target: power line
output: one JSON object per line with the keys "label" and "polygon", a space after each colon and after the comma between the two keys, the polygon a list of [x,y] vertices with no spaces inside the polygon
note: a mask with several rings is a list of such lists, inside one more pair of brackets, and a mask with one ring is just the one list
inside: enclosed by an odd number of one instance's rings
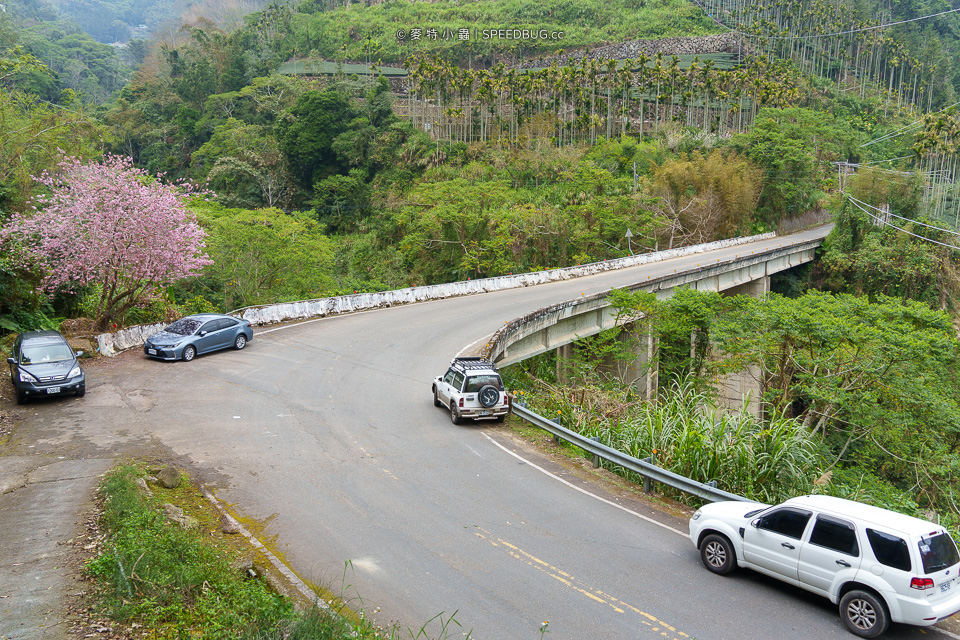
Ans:
{"label": "power line", "polygon": [[732,33],[753,38],[778,39],[809,39],[845,35],[895,26],[928,19],[958,12],[960,12],[960,8],[945,11],[909,19],[854,29],[824,34],[792,35],[783,36],[761,35],[746,33],[730,27],[713,17],[713,15],[702,3],[698,2],[697,3],[711,19],[715,23],[727,29]]}
{"label": "power line", "polygon": [[844,193],[847,198],[855,202],[871,208],[885,214],[932,229],[943,232],[948,234],[960,236],[960,233],[955,231],[934,226],[925,223],[900,216],[891,212],[885,211],[875,206],[852,197],[848,194]]}
{"label": "power line", "polygon": [[858,204],[852,199],[848,197],[848,198],[856,207],[878,222],[898,230],[916,238],[955,250],[960,249],[957,245],[946,244],[911,232],[892,224],[887,221],[880,218]]}
{"label": "power line", "polygon": [[[921,126],[923,122],[923,118],[914,122],[893,132],[887,134],[881,137],[860,145],[861,148],[898,136],[901,133],[911,129],[915,129]],[[956,106],[960,105],[960,102],[956,102],[940,110],[926,115],[936,115]]]}
{"label": "power line", "polygon": [[893,158],[879,160],[875,160],[867,162],[861,163],[857,166],[864,166],[873,164],[877,164],[885,162],[890,162],[899,160],[906,159],[914,158],[916,156],[912,154],[910,155]]}
{"label": "power line", "polygon": [[[894,22],[848,30],[826,34],[806,35],[776,36],[752,36],[755,37],[774,39],[806,39],[844,35],[885,28],[914,22],[958,12],[960,8],[957,8],[937,13],[910,19],[902,20]],[[748,36],[751,34],[743,34]]]}

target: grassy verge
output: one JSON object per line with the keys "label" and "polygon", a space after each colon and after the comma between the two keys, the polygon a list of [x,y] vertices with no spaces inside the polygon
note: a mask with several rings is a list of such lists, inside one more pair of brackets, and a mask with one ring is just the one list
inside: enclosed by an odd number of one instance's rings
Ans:
{"label": "grassy verge", "polygon": [[[88,563],[87,570],[96,585],[96,605],[100,613],[139,637],[162,639],[182,638],[279,640],[286,639],[399,638],[398,629],[380,630],[343,605],[342,614],[317,604],[296,608],[290,599],[273,591],[263,579],[251,577],[245,558],[254,554],[246,539],[219,533],[219,513],[185,480],[174,490],[155,488],[151,496],[136,483],[146,472],[136,465],[123,465],[108,475],[99,489],[102,508],[100,515],[101,552]],[[161,510],[164,503],[175,504],[196,520],[196,525],[186,529],[168,519]],[[455,626],[456,621],[446,620],[442,629]],[[422,630],[415,637],[428,637]]]}

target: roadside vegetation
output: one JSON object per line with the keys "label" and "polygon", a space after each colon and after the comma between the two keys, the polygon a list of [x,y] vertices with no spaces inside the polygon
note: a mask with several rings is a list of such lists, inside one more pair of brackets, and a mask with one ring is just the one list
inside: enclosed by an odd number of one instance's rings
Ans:
{"label": "roadside vegetation", "polygon": [[[939,521],[958,534],[957,451],[960,440],[960,405],[956,375],[960,346],[950,317],[922,303],[880,296],[873,302],[862,296],[811,291],[794,298],[773,294],[761,299],[682,290],[660,302],[651,294],[614,292],[613,303],[625,317],[642,317],[631,330],[617,329],[577,342],[571,359],[557,363],[555,354],[547,354],[510,368],[505,378],[537,412],[555,418],[564,426],[642,459],[653,455],[659,465],[702,482],[716,480],[723,489],[770,504],[803,493],[827,493]],[[655,355],[660,382],[654,402],[644,400],[645,384],[624,384],[621,379],[637,348],[645,350],[649,331],[656,337]],[[747,375],[756,382],[758,395],[732,408],[721,401],[721,387],[727,374]]]}
{"label": "roadside vegetation", "polygon": [[[263,564],[254,562],[253,547],[241,536],[228,536],[220,531],[219,512],[184,478],[176,489],[165,489],[153,483],[149,495],[136,482],[147,473],[141,465],[120,465],[106,477],[100,488],[100,552],[87,564],[87,573],[96,580],[95,600],[102,611],[129,631],[157,639],[195,637],[208,639],[279,640],[297,639],[308,640],[443,638],[458,626],[455,620],[439,616],[416,631],[377,627],[341,600],[294,604],[290,597],[276,592],[261,575],[251,576],[251,565],[261,572]],[[167,518],[161,507],[165,502],[179,507],[196,522],[185,528]],[[439,635],[427,630],[430,624],[440,628]]]}

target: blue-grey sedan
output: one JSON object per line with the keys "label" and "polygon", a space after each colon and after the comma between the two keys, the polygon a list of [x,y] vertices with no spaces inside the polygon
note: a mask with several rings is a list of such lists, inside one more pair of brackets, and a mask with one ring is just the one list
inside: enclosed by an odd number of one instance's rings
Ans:
{"label": "blue-grey sedan", "polygon": [[144,353],[151,357],[166,360],[178,360],[191,361],[196,355],[231,347],[239,350],[244,348],[254,337],[250,321],[219,314],[195,314],[178,320],[160,332],[149,337],[144,344]]}

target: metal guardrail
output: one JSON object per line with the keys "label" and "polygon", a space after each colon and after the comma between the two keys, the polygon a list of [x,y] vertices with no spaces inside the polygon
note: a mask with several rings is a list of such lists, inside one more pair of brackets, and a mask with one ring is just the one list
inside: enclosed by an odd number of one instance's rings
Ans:
{"label": "metal guardrail", "polygon": [[756,502],[751,499],[721,490],[710,484],[701,483],[659,467],[649,462],[638,459],[569,430],[541,416],[514,402],[512,412],[524,420],[551,433],[556,437],[571,443],[600,458],[608,461],[641,475],[646,479],[662,483],[673,488],[699,497],[710,502],[727,501]]}

